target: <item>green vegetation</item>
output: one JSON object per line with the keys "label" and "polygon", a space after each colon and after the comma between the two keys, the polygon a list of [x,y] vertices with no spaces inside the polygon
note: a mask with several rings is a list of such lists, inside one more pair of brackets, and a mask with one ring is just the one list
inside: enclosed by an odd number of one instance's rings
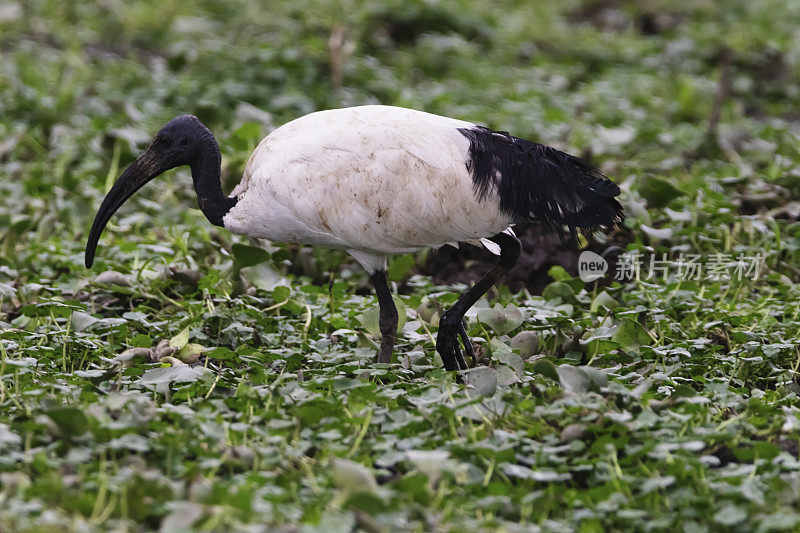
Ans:
{"label": "green vegetation", "polygon": [[[641,2],[533,2],[461,0],[292,1],[273,5],[241,0],[188,0],[77,2],[30,0],[0,3],[0,531],[292,528],[294,524],[323,531],[460,530],[530,527],[551,531],[660,530],[782,531],[800,529],[799,395],[800,276],[800,4],[789,0]],[[707,268],[716,253],[763,257],[759,279],[646,279],[600,286],[575,279],[556,267],[542,296],[500,288],[469,317],[470,332],[485,352],[485,367],[470,375],[470,389],[442,370],[433,348],[438,306],[453,303],[456,292],[414,272],[414,258],[399,257],[391,270],[407,314],[395,365],[374,365],[376,303],[363,272],[342,253],[275,244],[259,255],[247,241],[209,225],[198,210],[187,169],[171,172],[128,202],[108,227],[92,272],[83,269],[83,247],[94,210],[112,182],[162,124],[179,113],[193,112],[214,131],[222,147],[226,191],[238,180],[250,151],[272,127],[317,109],[381,102],[472,120],[587,156],[623,186],[631,250],[647,255],[701,254]]]}

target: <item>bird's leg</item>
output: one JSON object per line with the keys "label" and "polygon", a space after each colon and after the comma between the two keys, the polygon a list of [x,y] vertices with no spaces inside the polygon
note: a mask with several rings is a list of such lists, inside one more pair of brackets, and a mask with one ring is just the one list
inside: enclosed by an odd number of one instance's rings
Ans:
{"label": "bird's leg", "polygon": [[379,305],[379,326],[381,334],[381,344],[376,356],[378,363],[390,363],[397,335],[398,318],[398,314],[387,280],[385,270],[377,270],[370,276],[375,287]]}
{"label": "bird's leg", "polygon": [[481,279],[459,298],[451,308],[444,312],[440,319],[436,347],[447,370],[467,369],[467,365],[458,342],[459,336],[464,344],[464,351],[476,362],[473,349],[464,324],[464,316],[467,311],[482,296],[517,262],[521,249],[521,243],[515,236],[504,233],[499,233],[489,239],[500,246],[501,253],[498,262]]}

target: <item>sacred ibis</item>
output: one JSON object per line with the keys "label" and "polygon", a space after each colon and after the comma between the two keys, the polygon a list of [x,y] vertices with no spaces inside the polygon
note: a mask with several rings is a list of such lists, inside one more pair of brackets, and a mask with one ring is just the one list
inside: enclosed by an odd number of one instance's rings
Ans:
{"label": "sacred ibis", "polygon": [[462,350],[475,359],[464,324],[464,314],[516,261],[522,248],[511,228],[515,223],[538,221],[558,231],[566,227],[574,235],[577,229],[609,229],[623,220],[622,207],[616,199],[620,188],[583,160],[555,149],[465,121],[398,107],[374,105],[314,112],[279,127],[261,141],[246,164],[243,178],[229,196],[223,193],[220,182],[221,154],[213,134],[193,115],[176,116],[159,131],[148,148],[120,176],[101,204],[88,237],[85,258],[87,268],[91,267],[99,237],[113,213],[141,187],[167,169],[189,165],[200,209],[210,222],[238,234],[274,241],[326,246],[346,250],[367,270],[375,287],[380,308],[379,321],[382,338],[376,361],[389,363],[395,345],[398,317],[386,276],[386,260],[389,255],[463,242],[482,245],[499,257],[498,263],[441,316],[436,345],[447,370],[467,369]]}

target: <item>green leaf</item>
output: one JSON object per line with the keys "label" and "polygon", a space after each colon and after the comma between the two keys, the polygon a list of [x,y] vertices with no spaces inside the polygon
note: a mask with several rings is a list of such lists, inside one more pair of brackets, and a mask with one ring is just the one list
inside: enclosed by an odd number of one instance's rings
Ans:
{"label": "green leaf", "polygon": [[241,275],[250,285],[262,290],[270,292],[274,291],[278,286],[290,286],[289,280],[267,263],[261,263],[256,265],[246,267],[241,270]]}
{"label": "green leaf", "polygon": [[399,282],[408,277],[412,274],[416,266],[415,256],[410,254],[403,254],[401,255],[393,256],[389,264],[387,271],[387,275],[390,280],[397,281]]}
{"label": "green leaf", "polygon": [[[378,304],[357,315],[357,319],[368,333],[373,337],[378,338],[381,336],[379,323],[380,307]],[[398,296],[393,294],[392,297],[396,307],[398,315],[398,324],[397,329],[398,333],[401,331],[406,321],[406,307],[403,301]]]}
{"label": "green leaf", "polygon": [[539,359],[533,363],[533,370],[537,373],[552,380],[557,381],[559,380],[559,375],[555,366],[550,360],[546,359]]}
{"label": "green leaf", "polygon": [[526,359],[538,353],[539,341],[539,335],[536,331],[524,330],[516,334],[510,341],[510,347],[517,350],[522,358]]}
{"label": "green leaf", "polygon": [[47,415],[56,425],[61,433],[66,436],[79,436],[84,434],[89,428],[88,420],[82,410],[76,407],[59,407],[47,411]]}
{"label": "green leaf", "polygon": [[152,368],[148,370],[138,379],[138,383],[149,386],[156,386],[169,384],[175,382],[191,382],[196,381],[204,375],[204,369],[200,367],[180,366],[166,367]]}
{"label": "green leaf", "polygon": [[99,284],[114,285],[125,287],[130,287],[131,283],[128,277],[119,272],[108,270],[110,271],[105,271],[99,274],[95,277],[95,282]]}
{"label": "green leaf", "polygon": [[202,345],[194,343],[187,343],[172,355],[177,359],[186,364],[192,364],[197,362],[204,349]]}
{"label": "green leaf", "polygon": [[201,504],[188,501],[177,502],[171,506],[172,510],[161,520],[160,529],[161,532],[170,532],[193,531],[192,525],[203,516],[204,508]]}
{"label": "green leaf", "polygon": [[378,305],[374,305],[356,317],[359,322],[369,335],[376,338],[380,337],[379,314],[380,309]]}
{"label": "green leaf", "polygon": [[593,367],[583,366],[579,367],[568,365],[561,365],[556,368],[561,386],[568,392],[578,393],[578,394],[587,392],[592,389],[606,386],[608,381],[607,374],[601,370]]}
{"label": "green leaf", "polygon": [[232,254],[234,258],[234,270],[238,271],[244,268],[254,266],[269,260],[271,255],[262,247],[238,243],[232,245]]}
{"label": "green leaf", "polygon": [[100,321],[100,320],[86,313],[78,311],[73,311],[71,315],[70,321],[72,329],[77,332],[84,331],[92,325]]}
{"label": "green leaf", "polygon": [[405,452],[407,458],[417,469],[428,477],[431,483],[436,483],[439,479],[443,471],[451,468],[449,459],[450,455],[449,451],[445,450],[409,450]]}
{"label": "green leaf", "polygon": [[590,313],[597,313],[600,308],[608,309],[609,310],[614,308],[618,306],[619,302],[615,299],[606,291],[601,291],[593,300],[590,306]]}
{"label": "green leaf", "polygon": [[4,283],[0,283],[0,296],[4,296],[9,297],[13,296],[16,292],[15,288],[9,285]]}
{"label": "green leaf", "polygon": [[51,315],[58,317],[66,317],[71,316],[74,311],[85,312],[86,310],[85,306],[79,302],[67,301],[45,300],[36,304],[29,304],[22,306],[20,310],[21,314],[30,317],[47,317]]}
{"label": "green leaf", "polygon": [[683,196],[683,192],[669,181],[659,177],[649,175],[639,182],[639,193],[648,202],[648,207],[655,208],[661,208],[665,207],[677,198]]}
{"label": "green leaf", "polygon": [[332,478],[337,487],[347,493],[365,492],[373,492],[377,490],[377,483],[371,469],[361,464],[345,458],[333,457],[330,464],[331,468],[330,470]]}
{"label": "green leaf", "polygon": [[734,526],[741,523],[747,519],[747,512],[741,506],[732,504],[725,504],[713,517],[714,521],[725,526]]}
{"label": "green leaf", "polygon": [[477,315],[479,320],[490,327],[499,335],[505,334],[519,327],[523,323],[524,318],[519,308],[512,303],[505,307],[498,303],[492,308],[483,308],[478,311]]}
{"label": "green leaf", "polygon": [[560,298],[562,303],[575,303],[575,292],[573,288],[565,282],[557,281],[547,285],[542,292],[542,297],[548,301],[554,300]]}
{"label": "green leaf", "polygon": [[498,358],[499,362],[511,368],[519,379],[523,379],[524,367],[524,362],[522,358],[518,355],[512,352],[508,352],[499,355]]}
{"label": "green leaf", "polygon": [[291,288],[287,283],[282,285],[277,285],[272,291],[272,295],[273,299],[276,303],[280,303],[288,300],[291,294]]}
{"label": "green leaf", "polygon": [[479,395],[484,396],[491,396],[496,390],[498,379],[497,373],[494,369],[483,366],[482,366],[461,371],[460,373],[464,382]]}
{"label": "green leaf", "polygon": [[189,340],[189,327],[186,327],[179,333],[173,337],[169,341],[169,346],[178,350],[179,350],[186,346]]}
{"label": "green leaf", "polygon": [[642,325],[637,321],[627,318],[622,318],[616,331],[612,336],[612,340],[618,343],[626,350],[638,350],[641,346],[652,344],[652,339]]}
{"label": "green leaf", "polygon": [[553,265],[548,271],[548,275],[556,281],[566,281],[572,279],[572,276],[562,266],[558,265]]}

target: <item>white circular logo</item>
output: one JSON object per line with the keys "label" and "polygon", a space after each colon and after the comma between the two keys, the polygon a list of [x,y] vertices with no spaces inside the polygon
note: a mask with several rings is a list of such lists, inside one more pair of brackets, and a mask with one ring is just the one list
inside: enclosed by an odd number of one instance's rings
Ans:
{"label": "white circular logo", "polygon": [[580,279],[585,282],[589,282],[594,281],[604,276],[608,269],[608,263],[603,257],[594,252],[586,250],[580,254],[578,262],[578,271]]}

